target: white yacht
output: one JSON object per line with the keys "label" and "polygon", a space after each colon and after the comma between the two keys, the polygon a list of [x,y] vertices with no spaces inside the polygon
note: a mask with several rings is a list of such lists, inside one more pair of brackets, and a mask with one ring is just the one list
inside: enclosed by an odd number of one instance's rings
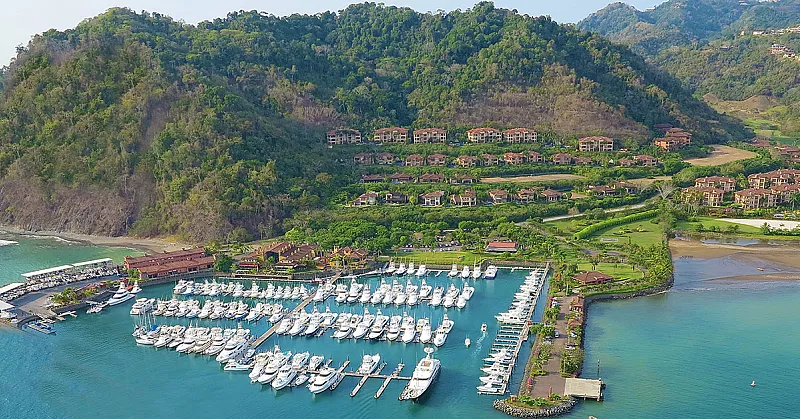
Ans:
{"label": "white yacht", "polygon": [[440,327],[435,331],[433,342],[436,347],[441,347],[445,342],[447,338],[447,333]]}
{"label": "white yacht", "polygon": [[381,359],[380,355],[377,353],[373,355],[364,355],[362,359],[362,365],[358,368],[357,373],[364,374],[368,375],[374,372],[378,368]]}
{"label": "white yacht", "polygon": [[484,279],[494,279],[496,276],[498,269],[497,267],[493,265],[489,265],[487,268],[486,272],[484,274]]}
{"label": "white yacht", "polygon": [[443,315],[443,319],[440,325],[440,326],[446,333],[450,333],[454,325],[454,321],[450,319],[449,318],[446,313]]}
{"label": "white yacht", "polygon": [[133,286],[131,290],[129,292],[134,295],[137,294],[142,291],[142,288],[139,286],[138,281],[135,281]]}
{"label": "white yacht", "polygon": [[130,312],[131,315],[140,315],[145,314],[153,309],[156,300],[152,299],[141,298],[136,300],[136,301],[132,306]]}
{"label": "white yacht", "polygon": [[417,401],[426,393],[437,378],[441,368],[439,360],[431,357],[431,353],[433,352],[433,348],[425,348],[426,356],[418,364],[413,373],[412,378],[406,386],[399,397],[399,400],[408,400]]}
{"label": "white yacht", "polygon": [[442,299],[444,291],[444,288],[440,286],[436,286],[436,287],[433,291],[431,301],[430,299],[429,305],[434,307],[438,306],[442,304]]}
{"label": "white yacht", "polygon": [[470,270],[469,266],[465,265],[462,270],[461,273],[461,277],[465,279],[469,278],[470,274]]}
{"label": "white yacht", "polygon": [[310,357],[308,364],[308,371],[315,371],[321,366],[324,361],[324,357],[319,355],[315,355]]}
{"label": "white yacht", "polygon": [[431,330],[431,326],[428,322],[428,324],[423,326],[422,330],[420,333],[420,337],[419,339],[421,343],[426,344],[431,343],[433,338],[432,329]]}
{"label": "white yacht", "polygon": [[405,274],[407,270],[406,267],[405,263],[400,262],[399,266],[395,272],[395,275],[401,276],[401,275]]}
{"label": "white yacht", "polygon": [[387,333],[387,339],[392,341],[396,340],[400,336],[401,328],[401,323],[402,319],[401,316],[392,316],[390,322]]}
{"label": "white yacht", "polygon": [[131,299],[135,297],[135,295],[128,292],[126,288],[125,283],[120,282],[118,290],[115,293],[107,302],[109,306],[120,304]]}
{"label": "white yacht", "polygon": [[254,383],[258,381],[258,379],[270,361],[274,353],[280,352],[278,346],[276,345],[273,351],[264,352],[256,355],[256,359],[252,371],[248,375],[251,380],[251,383]]}
{"label": "white yacht", "polygon": [[389,320],[389,316],[383,315],[379,309],[376,315],[375,320],[369,332],[368,339],[378,339],[383,333],[385,327]]}
{"label": "white yacht", "polygon": [[310,357],[310,353],[306,351],[307,352],[298,353],[293,356],[291,366],[293,369],[298,370],[302,369],[309,361]]}
{"label": "white yacht", "polygon": [[297,371],[293,369],[291,365],[285,364],[279,370],[278,374],[272,382],[271,385],[275,390],[280,390],[291,384],[297,375]]}
{"label": "white yacht", "polygon": [[482,275],[482,274],[480,266],[475,266],[473,271],[472,274],[472,278],[475,279],[479,279]]}
{"label": "white yacht", "polygon": [[474,293],[475,289],[475,288],[465,283],[463,287],[462,288],[461,294],[467,302],[468,301],[469,301]]}
{"label": "white yacht", "polygon": [[412,342],[416,335],[416,330],[414,327],[413,321],[411,324],[407,324],[403,326],[402,330],[401,341],[404,343],[408,343]]}
{"label": "white yacht", "polygon": [[427,273],[427,268],[425,264],[421,264],[417,271],[415,275],[418,276],[425,276]]}
{"label": "white yacht", "polygon": [[365,304],[369,302],[371,298],[371,296],[370,287],[368,283],[364,285],[359,301],[361,304]]}
{"label": "white yacht", "polygon": [[458,276],[459,271],[458,270],[457,264],[452,264],[451,270],[448,272],[447,276],[450,277],[454,277]]}
{"label": "white yacht", "polygon": [[320,372],[308,385],[309,391],[313,394],[318,394],[323,392],[329,389],[333,383],[339,381],[340,377],[338,376],[340,375],[334,368],[328,367],[324,367]]}
{"label": "white yacht", "polygon": [[424,299],[430,296],[431,292],[432,292],[433,288],[432,286],[427,284],[425,280],[426,279],[423,279],[419,288],[419,299]]}
{"label": "white yacht", "polygon": [[409,262],[408,268],[406,272],[407,275],[414,275],[416,271],[416,269],[413,261],[411,262]]}
{"label": "white yacht", "polygon": [[467,301],[463,293],[458,297],[458,298],[455,305],[456,305],[457,308],[461,309],[465,308],[466,304],[466,300]]}
{"label": "white yacht", "polygon": [[282,353],[282,352],[273,353],[273,357],[264,369],[258,379],[259,384],[267,384],[271,382],[277,376],[279,371],[283,366],[287,364],[291,356],[291,352]]}
{"label": "white yacht", "polygon": [[388,275],[392,275],[397,269],[395,265],[394,261],[390,261],[388,266],[384,272],[384,273]]}

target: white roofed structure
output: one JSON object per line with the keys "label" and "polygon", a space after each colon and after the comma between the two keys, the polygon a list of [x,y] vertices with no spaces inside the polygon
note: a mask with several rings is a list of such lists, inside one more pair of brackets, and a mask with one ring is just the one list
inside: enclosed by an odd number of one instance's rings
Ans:
{"label": "white roofed structure", "polygon": [[0,311],[4,311],[9,310],[14,308],[16,307],[4,301],[0,300]]}
{"label": "white roofed structure", "polygon": [[112,258],[105,258],[83,262],[76,263],[71,266],[80,269],[86,268],[97,267],[107,265],[112,263]]}
{"label": "white roofed structure", "polygon": [[565,385],[564,395],[568,396],[577,397],[585,399],[590,398],[600,401],[602,397],[602,393],[603,381],[598,379],[566,378]]}
{"label": "white roofed structure", "polygon": [[56,273],[68,271],[74,267],[71,265],[61,265],[63,266],[54,267],[26,273],[20,274],[27,279],[33,279],[40,276],[51,275]]}
{"label": "white roofed structure", "polygon": [[0,294],[2,294],[11,291],[20,287],[24,286],[26,284],[19,282],[15,283],[11,283],[0,287]]}

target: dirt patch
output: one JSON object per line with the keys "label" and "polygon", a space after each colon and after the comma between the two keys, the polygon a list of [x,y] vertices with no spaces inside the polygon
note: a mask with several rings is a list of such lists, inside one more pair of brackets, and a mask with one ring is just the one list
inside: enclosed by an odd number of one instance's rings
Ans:
{"label": "dirt patch", "polygon": [[547,174],[543,175],[520,176],[512,177],[493,177],[480,179],[482,183],[519,183],[542,182],[564,180],[577,180],[584,179],[583,176],[571,174]]}
{"label": "dirt patch", "polygon": [[738,258],[749,259],[757,266],[758,261],[765,261],[778,266],[782,266],[781,271],[800,269],[800,259],[796,256],[800,250],[800,243],[795,242],[776,244],[754,244],[745,246],[729,244],[703,243],[699,241],[674,239],[668,242],[674,258],[687,257],[702,259],[712,259],[733,256]]}
{"label": "dirt patch", "polygon": [[715,166],[741,160],[749,159],[757,156],[756,153],[727,146],[719,145],[713,145],[714,150],[709,157],[690,159],[684,161],[695,166]]}
{"label": "dirt patch", "polygon": [[670,181],[672,178],[672,176],[657,176],[650,178],[643,178],[631,179],[627,181],[636,185],[641,188],[647,187],[657,181]]}

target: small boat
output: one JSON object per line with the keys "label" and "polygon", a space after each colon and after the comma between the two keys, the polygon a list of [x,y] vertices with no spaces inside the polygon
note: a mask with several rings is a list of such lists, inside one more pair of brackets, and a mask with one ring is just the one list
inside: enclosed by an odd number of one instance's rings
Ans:
{"label": "small boat", "polygon": [[494,279],[496,276],[498,268],[497,267],[493,265],[489,265],[487,268],[486,272],[484,274],[484,279]]}
{"label": "small boat", "polygon": [[306,374],[301,374],[299,375],[298,375],[293,384],[293,386],[300,386],[304,384],[309,380],[310,376]]}
{"label": "small boat", "polygon": [[470,277],[470,267],[465,265],[462,270],[461,274],[461,278],[466,279]]}
{"label": "small boat", "polygon": [[458,274],[458,269],[457,264],[453,264],[450,271],[448,272],[447,276],[450,277],[456,277]]}
{"label": "small boat", "polygon": [[469,337],[466,337],[464,342],[466,347],[469,347],[471,343],[471,341]]}
{"label": "small boat", "polygon": [[487,324],[485,323],[484,322],[481,326],[481,331],[482,333],[486,333],[487,329]]}
{"label": "small boat", "polygon": [[756,385],[755,381],[753,380],[750,385],[751,387],[755,387]]}

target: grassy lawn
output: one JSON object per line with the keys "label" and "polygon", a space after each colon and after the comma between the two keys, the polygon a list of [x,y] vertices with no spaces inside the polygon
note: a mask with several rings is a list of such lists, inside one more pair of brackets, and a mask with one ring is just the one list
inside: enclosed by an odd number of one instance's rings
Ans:
{"label": "grassy lawn", "polygon": [[546,227],[555,228],[561,231],[560,235],[565,235],[563,236],[571,235],[577,231],[590,224],[584,217],[578,217],[576,218],[567,219],[552,221],[548,222],[544,224]]}
{"label": "grassy lawn", "polygon": [[393,252],[384,257],[398,258],[401,260],[408,260],[413,261],[417,264],[421,263],[443,265],[450,265],[454,263],[461,265],[471,265],[492,256],[488,254],[479,254],[463,251],[439,252],[430,252],[415,251],[411,252]]}
{"label": "grassy lawn", "polygon": [[757,154],[753,152],[722,145],[713,145],[714,150],[709,157],[688,159],[684,161],[695,166],[716,166],[740,160],[750,159],[757,156]]}
{"label": "grassy lawn", "polygon": [[676,225],[676,230],[680,230],[690,232],[697,232],[696,228],[698,224],[702,224],[705,230],[707,231],[713,227],[718,228],[721,232],[725,232],[729,228],[734,225],[738,225],[738,233],[745,235],[761,235],[761,228],[741,224],[737,224],[726,221],[725,220],[711,217],[697,217],[697,221],[679,221]]}
{"label": "grassy lawn", "polygon": [[628,265],[622,264],[607,263],[603,262],[598,264],[594,270],[591,263],[583,262],[578,264],[578,270],[579,272],[595,270],[614,277],[614,281],[618,281],[628,279],[641,279],[643,276],[642,272],[638,269],[634,270]]}

